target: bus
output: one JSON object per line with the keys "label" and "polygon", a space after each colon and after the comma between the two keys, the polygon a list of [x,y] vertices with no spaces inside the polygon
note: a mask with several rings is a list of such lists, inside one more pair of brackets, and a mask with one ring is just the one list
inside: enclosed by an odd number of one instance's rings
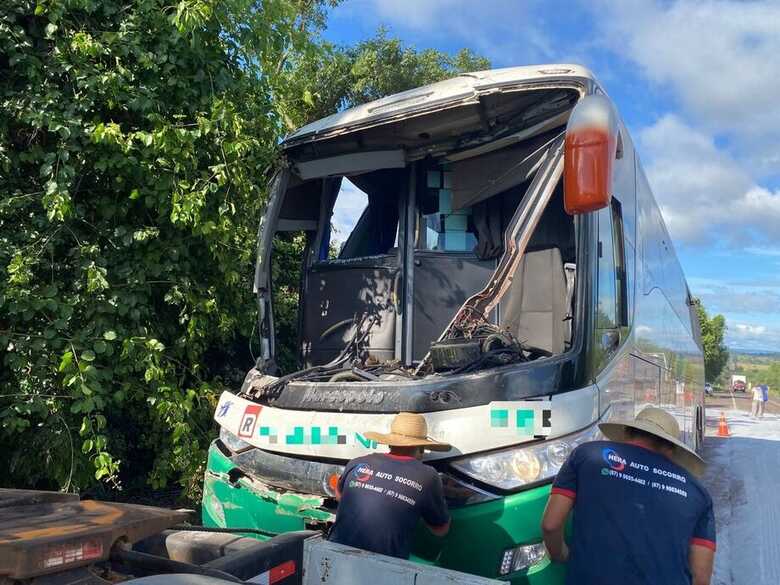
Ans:
{"label": "bus", "polygon": [[[685,442],[698,450],[702,446],[704,415],[703,357],[695,307],[670,238],[630,136],[610,98],[590,71],[578,65],[557,64],[473,72],[344,110],[301,128],[284,139],[259,232],[255,275],[261,355],[238,390],[221,394],[214,418],[221,432],[210,448],[201,510],[205,526],[254,529],[263,537],[303,529],[328,530],[336,513],[335,487],[347,460],[384,448],[364,437],[367,430],[386,431],[394,414],[403,411],[423,414],[431,436],[452,445],[451,451],[426,454],[425,461],[440,472],[452,517],[451,531],[440,540],[421,528],[415,536],[414,560],[515,583],[562,583],[565,567],[551,562],[542,543],[540,520],[556,472],[576,445],[599,437],[599,422],[632,417],[646,405],[658,405],[677,416]],[[299,259],[298,370],[280,374],[274,316],[275,251],[281,239],[296,236],[303,242]]]}

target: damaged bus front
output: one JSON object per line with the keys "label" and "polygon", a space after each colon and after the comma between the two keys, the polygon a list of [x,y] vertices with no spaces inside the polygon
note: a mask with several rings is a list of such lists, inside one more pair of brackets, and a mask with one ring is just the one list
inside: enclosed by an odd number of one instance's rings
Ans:
{"label": "damaged bus front", "polygon": [[[261,225],[255,281],[262,352],[239,392],[222,394],[215,416],[222,435],[211,447],[202,504],[205,525],[256,528],[272,533],[329,526],[335,515],[334,486],[347,460],[382,448],[364,437],[365,430],[384,431],[399,410],[424,414],[431,435],[454,446],[450,452],[426,454],[427,461],[440,472],[453,517],[451,534],[439,541],[420,530],[415,547],[416,559],[463,571],[525,583],[556,583],[562,570],[549,562],[540,539],[539,521],[552,478],[574,446],[597,435],[596,423],[612,416],[631,416],[638,403],[661,403],[661,395],[635,400],[637,384],[660,386],[663,374],[636,365],[653,365],[650,348],[678,366],[679,376],[695,380],[700,351],[693,341],[694,323],[685,300],[673,344],[637,336],[634,324],[638,201],[634,150],[622,122],[590,73],[576,65],[480,71],[378,100],[328,117],[303,128],[284,141],[282,160]],[[298,328],[300,370],[281,375],[277,365],[273,283],[275,243],[292,233],[302,237]],[[360,213],[352,222],[344,211],[352,209]]]}

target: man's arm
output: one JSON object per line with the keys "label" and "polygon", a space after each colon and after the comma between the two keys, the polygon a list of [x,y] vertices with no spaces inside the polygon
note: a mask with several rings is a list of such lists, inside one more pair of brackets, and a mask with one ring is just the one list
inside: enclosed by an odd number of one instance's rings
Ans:
{"label": "man's arm", "polygon": [[451,521],[449,512],[443,492],[443,486],[439,475],[431,469],[432,475],[430,482],[428,484],[428,492],[425,496],[425,502],[422,512],[422,518],[425,524],[432,534],[440,537],[444,536],[449,532]]}
{"label": "man's arm", "polygon": [[542,530],[544,542],[552,560],[558,562],[566,562],[568,558],[568,548],[564,539],[564,530],[567,517],[574,505],[574,501],[570,496],[557,493],[552,493],[546,506],[542,521]]}
{"label": "man's arm", "polygon": [[709,585],[711,580],[713,570],[715,551],[713,547],[696,544],[691,544],[689,552],[689,561],[692,578],[692,585]]}

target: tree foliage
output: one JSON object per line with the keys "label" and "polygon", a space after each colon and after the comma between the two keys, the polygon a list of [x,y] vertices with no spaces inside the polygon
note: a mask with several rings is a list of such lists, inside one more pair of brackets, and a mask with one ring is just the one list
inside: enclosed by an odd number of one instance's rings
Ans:
{"label": "tree foliage", "polygon": [[709,317],[702,303],[696,300],[696,308],[700,324],[705,366],[705,381],[714,382],[720,375],[728,361],[729,354],[724,342],[726,327],[725,318],[720,314]]}
{"label": "tree foliage", "polygon": [[451,77],[464,72],[490,69],[490,62],[464,48],[453,56],[433,49],[417,51],[412,47],[404,46],[399,39],[389,37],[385,29],[380,29],[375,36],[350,47],[339,47],[324,43],[321,51],[301,55],[290,70],[284,87],[280,89],[280,99],[284,101],[288,130],[341,110],[392,94]]}
{"label": "tree foliage", "polygon": [[[487,64],[466,52],[452,57],[429,51],[416,52],[383,35],[346,50],[318,42],[328,2],[313,0],[37,0],[7,0],[0,7],[0,301],[0,461],[4,485],[72,489],[140,480],[160,487],[174,480],[200,484],[206,449],[213,434],[211,415],[220,390],[236,386],[252,363],[251,341],[256,314],[250,284],[257,226],[266,195],[267,178],[283,134],[292,127],[358,102]],[[295,251],[302,243],[293,239],[277,244],[283,260],[278,283],[283,293],[278,325],[282,343],[293,356],[297,294]]]}
{"label": "tree foliage", "polygon": [[172,4],[159,0],[38,0],[11,0],[0,7],[0,70],[5,72],[0,91],[0,384],[3,445],[25,446],[0,452],[6,484],[83,489],[98,480],[119,482],[121,462],[133,462],[132,473],[160,486],[179,476],[197,478],[211,430],[210,413],[221,386],[235,383],[251,363],[246,347],[252,330],[254,305],[249,288],[257,220],[265,196],[263,176],[273,157],[283,125],[274,97],[288,58],[313,50],[307,28],[322,22],[320,3],[288,0],[185,0]]}

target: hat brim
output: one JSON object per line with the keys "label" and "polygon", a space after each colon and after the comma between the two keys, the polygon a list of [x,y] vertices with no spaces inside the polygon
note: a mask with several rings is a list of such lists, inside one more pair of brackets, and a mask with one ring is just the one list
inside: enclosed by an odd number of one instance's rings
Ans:
{"label": "hat brim", "polygon": [[651,434],[667,442],[673,447],[672,460],[697,476],[701,476],[704,472],[705,464],[702,458],[692,449],[677,438],[665,432],[656,425],[643,421],[634,421],[624,423],[612,422],[599,424],[600,429],[606,438],[613,441],[622,442],[627,441],[626,429],[631,428]]}
{"label": "hat brim", "polygon": [[370,431],[363,433],[366,438],[388,446],[405,447],[422,447],[427,450],[434,451],[450,451],[451,445],[426,438],[414,437],[392,433],[379,433]]}

